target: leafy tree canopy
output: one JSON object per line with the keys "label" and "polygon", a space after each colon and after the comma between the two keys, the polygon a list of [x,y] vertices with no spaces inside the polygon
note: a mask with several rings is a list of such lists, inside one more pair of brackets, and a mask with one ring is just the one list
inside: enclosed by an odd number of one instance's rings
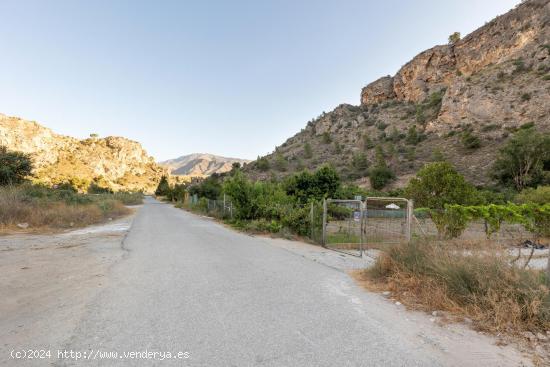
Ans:
{"label": "leafy tree canopy", "polygon": [[443,209],[446,204],[459,204],[468,205],[475,204],[478,199],[475,187],[466,181],[463,176],[459,174],[451,164],[447,162],[435,162],[426,165],[417,173],[416,177],[411,180],[405,190],[405,195],[414,200],[415,206],[436,209]]}
{"label": "leafy tree canopy", "polygon": [[24,181],[26,177],[30,176],[33,168],[31,159],[29,155],[21,152],[8,151],[6,147],[0,146],[0,186],[7,185],[18,184]]}
{"label": "leafy tree canopy", "polygon": [[532,128],[528,128],[521,130],[514,135],[500,151],[500,153],[493,167],[493,176],[506,186],[513,186],[518,192],[527,187],[534,187],[548,180],[550,165],[550,134],[546,133],[539,133]]}

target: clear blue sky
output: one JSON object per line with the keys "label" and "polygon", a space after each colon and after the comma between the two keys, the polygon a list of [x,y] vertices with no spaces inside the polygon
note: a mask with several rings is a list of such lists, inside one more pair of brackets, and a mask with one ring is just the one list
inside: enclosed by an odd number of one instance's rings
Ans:
{"label": "clear blue sky", "polygon": [[161,160],[195,152],[205,152],[251,159],[267,153],[304,127],[308,120],[343,103],[358,104],[360,91],[364,85],[381,76],[395,73],[398,68],[419,52],[436,44],[446,43],[448,34],[457,31],[466,34],[517,4],[519,0],[462,0],[458,1],[422,0],[415,1],[323,0],[142,1],[98,0],[81,1],[0,0],[0,112],[36,121],[63,134],[86,138],[90,133],[125,136],[141,142],[150,154]]}

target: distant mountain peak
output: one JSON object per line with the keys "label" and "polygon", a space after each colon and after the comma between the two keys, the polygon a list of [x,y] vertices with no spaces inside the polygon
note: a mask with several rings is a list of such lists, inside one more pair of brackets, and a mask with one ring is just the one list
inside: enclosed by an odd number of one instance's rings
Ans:
{"label": "distant mountain peak", "polygon": [[167,168],[175,175],[183,175],[197,177],[203,177],[211,175],[215,173],[222,173],[230,171],[233,163],[237,162],[243,164],[250,162],[251,161],[245,159],[225,157],[207,153],[191,153],[193,154],[184,155],[177,158],[159,162],[159,164]]}

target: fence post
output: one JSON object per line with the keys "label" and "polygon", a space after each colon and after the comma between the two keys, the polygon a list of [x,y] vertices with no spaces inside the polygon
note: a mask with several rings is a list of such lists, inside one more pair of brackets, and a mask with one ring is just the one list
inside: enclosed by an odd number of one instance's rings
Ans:
{"label": "fence post", "polygon": [[313,241],[314,239],[314,206],[313,202],[311,202],[310,213],[310,237]]}
{"label": "fence post", "polygon": [[326,199],[323,199],[323,214],[322,233],[322,245],[326,247],[326,230],[327,212],[327,203]]}
{"label": "fence post", "polygon": [[364,218],[366,210],[365,211],[366,206],[366,202],[360,201],[359,205],[360,217],[360,253],[361,257],[363,257],[364,247],[366,247],[367,246],[363,246],[365,239],[364,233],[365,229]]}
{"label": "fence post", "polygon": [[407,241],[410,242],[412,237],[412,219],[414,215],[414,201],[411,199],[409,199],[408,202],[408,221],[407,219],[408,232]]}

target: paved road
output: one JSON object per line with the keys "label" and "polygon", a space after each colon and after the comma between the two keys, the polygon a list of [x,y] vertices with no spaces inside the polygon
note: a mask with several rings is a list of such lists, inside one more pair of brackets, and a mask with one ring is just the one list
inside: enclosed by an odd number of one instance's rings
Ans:
{"label": "paved road", "polygon": [[129,360],[63,361],[62,365],[108,365],[259,366],[419,366],[517,365],[500,348],[493,346],[483,336],[471,338],[468,333],[448,332],[428,321],[426,317],[408,312],[379,296],[364,291],[353,283],[347,274],[271,244],[268,240],[234,232],[206,218],[202,218],[148,198],[138,214],[124,242],[125,256],[112,269],[105,289],[88,305],[86,314],[65,344],[66,349],[79,350],[130,352],[188,352],[190,358],[166,360]]}

